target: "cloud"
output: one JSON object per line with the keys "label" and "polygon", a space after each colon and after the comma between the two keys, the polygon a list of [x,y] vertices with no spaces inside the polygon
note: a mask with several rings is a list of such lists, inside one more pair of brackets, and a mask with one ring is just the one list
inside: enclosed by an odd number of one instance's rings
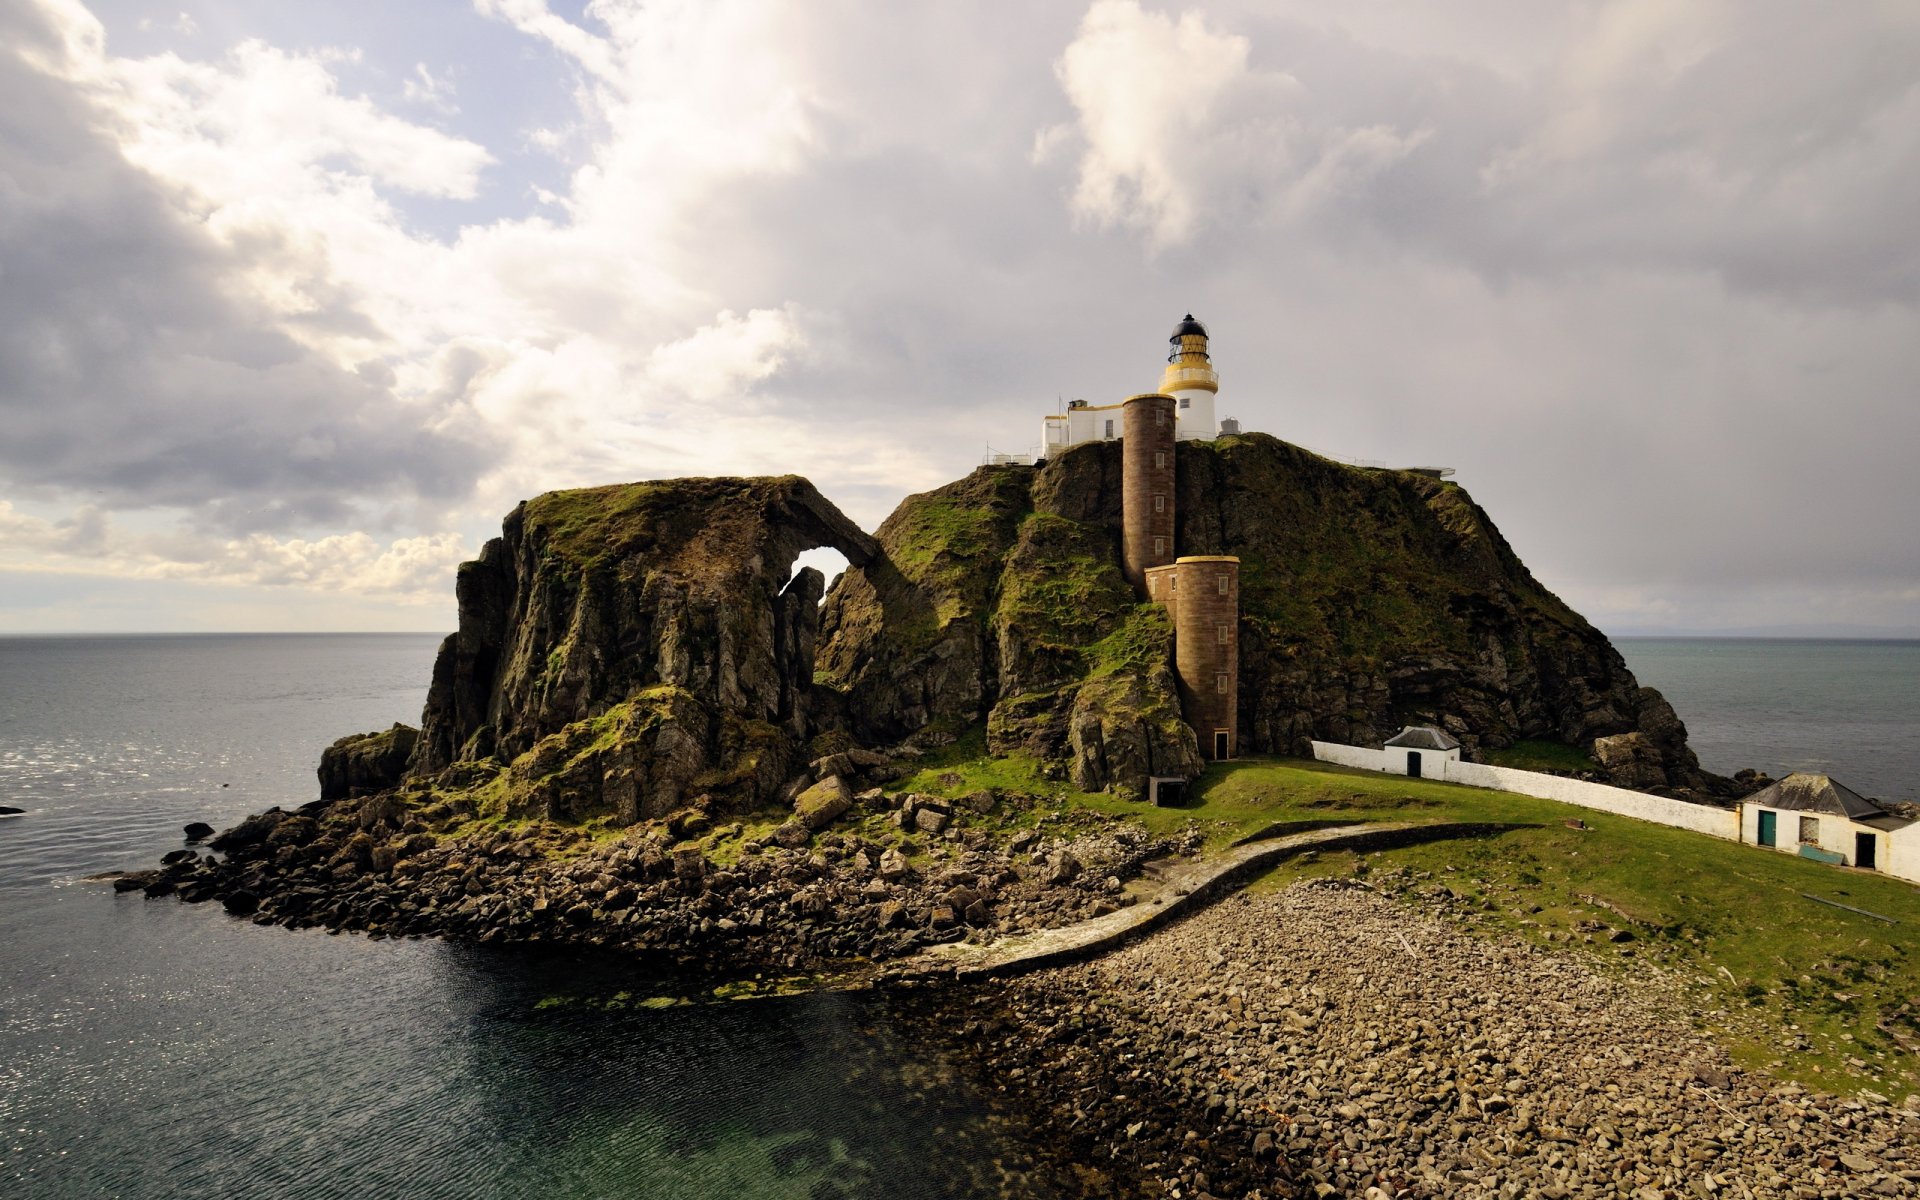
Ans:
{"label": "cloud", "polygon": [[0,501],[0,571],[51,572],[133,579],[172,580],[276,588],[300,588],[349,595],[379,597],[417,606],[443,607],[448,575],[474,551],[456,532],[378,540],[361,530],[314,539],[280,538],[258,533],[231,539],[211,538],[191,530],[133,532],[116,527],[104,512],[90,507],[65,520],[50,520],[22,513],[9,502]]}
{"label": "cloud", "polygon": [[[1845,594],[1849,613],[1920,623],[1902,451],[1920,437],[1912,396],[1917,261],[1905,210],[1920,187],[1920,19],[1896,6],[1847,6],[1811,19],[1791,4],[1467,4],[1104,0],[1004,14],[972,6],[481,0],[413,44],[389,21],[328,50],[262,16],[251,40],[129,59],[75,0],[31,0],[0,12],[0,492],[38,524],[0,523],[0,554],[11,564],[246,580],[283,598],[377,578],[446,580],[451,530],[475,545],[518,498],[552,487],[687,474],[802,471],[870,526],[900,498],[970,469],[986,446],[1021,450],[1058,397],[1114,398],[1154,385],[1168,323],[1191,308],[1215,329],[1224,411],[1259,429],[1356,457],[1453,464],[1544,580],[1600,613],[1743,613],[1732,592],[1779,610]],[[471,83],[541,74],[569,106],[533,117]],[[341,0],[343,28],[373,0]]]}
{"label": "cloud", "polygon": [[[1313,97],[1299,79],[1287,72],[1250,67],[1247,37],[1211,30],[1200,14],[1189,10],[1177,19],[1145,10],[1134,0],[1096,0],[1055,67],[1061,85],[1077,112],[1076,131],[1085,144],[1072,201],[1076,214],[1097,226],[1141,228],[1157,248],[1189,241],[1203,221],[1297,220],[1365,185],[1367,180],[1410,152],[1425,134],[1377,124],[1354,128],[1314,120]],[[1062,126],[1041,132],[1034,156],[1045,160],[1067,135]]]}
{"label": "cloud", "polygon": [[459,113],[459,107],[455,100],[456,88],[451,78],[444,76],[436,76],[425,63],[416,63],[413,74],[404,81],[403,97],[406,101],[424,105],[444,115],[455,115]]}

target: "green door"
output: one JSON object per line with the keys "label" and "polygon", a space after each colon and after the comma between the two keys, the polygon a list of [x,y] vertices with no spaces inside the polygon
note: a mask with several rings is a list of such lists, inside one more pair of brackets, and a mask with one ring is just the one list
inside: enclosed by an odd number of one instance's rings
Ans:
{"label": "green door", "polygon": [[1772,847],[1776,845],[1776,824],[1777,814],[1771,811],[1761,810],[1758,815],[1758,845]]}

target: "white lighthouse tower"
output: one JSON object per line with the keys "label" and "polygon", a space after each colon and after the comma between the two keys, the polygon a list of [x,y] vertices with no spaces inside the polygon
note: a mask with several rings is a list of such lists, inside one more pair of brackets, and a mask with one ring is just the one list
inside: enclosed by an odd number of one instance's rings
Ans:
{"label": "white lighthouse tower", "polygon": [[1205,327],[1189,313],[1176,327],[1170,339],[1171,350],[1158,391],[1176,399],[1176,439],[1181,440],[1211,440],[1219,434],[1214,412],[1219,380],[1208,355],[1208,335]]}

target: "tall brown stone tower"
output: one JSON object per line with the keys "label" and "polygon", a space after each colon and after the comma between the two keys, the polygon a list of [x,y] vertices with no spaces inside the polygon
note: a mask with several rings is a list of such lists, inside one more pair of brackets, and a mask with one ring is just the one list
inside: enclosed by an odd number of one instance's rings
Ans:
{"label": "tall brown stone tower", "polygon": [[1195,730],[1203,758],[1217,762],[1237,754],[1239,559],[1231,556],[1188,556],[1148,572],[1148,599],[1168,606],[1174,626],[1174,667],[1180,693],[1183,719]]}
{"label": "tall brown stone tower", "polygon": [[1122,547],[1124,575],[1141,595],[1146,595],[1146,571],[1175,561],[1174,509],[1176,402],[1170,395],[1151,393],[1132,396],[1123,403]]}

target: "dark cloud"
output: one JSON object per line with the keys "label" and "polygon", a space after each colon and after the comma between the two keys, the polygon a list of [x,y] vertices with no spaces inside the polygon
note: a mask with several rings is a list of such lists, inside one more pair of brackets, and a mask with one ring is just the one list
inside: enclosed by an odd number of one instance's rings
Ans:
{"label": "dark cloud", "polygon": [[[230,290],[242,255],[262,248],[220,246],[186,216],[180,198],[128,163],[77,90],[28,64],[29,53],[59,60],[58,36],[34,5],[11,5],[0,17],[0,162],[0,410],[8,435],[0,441],[0,467],[14,491],[81,492],[113,508],[177,507],[228,530],[282,529],[349,522],[372,500],[414,497],[445,503],[466,495],[486,456],[470,432],[440,432],[437,417],[399,405],[378,380],[339,369],[292,339]],[[342,328],[367,325],[344,296],[324,297],[313,319]]]}

